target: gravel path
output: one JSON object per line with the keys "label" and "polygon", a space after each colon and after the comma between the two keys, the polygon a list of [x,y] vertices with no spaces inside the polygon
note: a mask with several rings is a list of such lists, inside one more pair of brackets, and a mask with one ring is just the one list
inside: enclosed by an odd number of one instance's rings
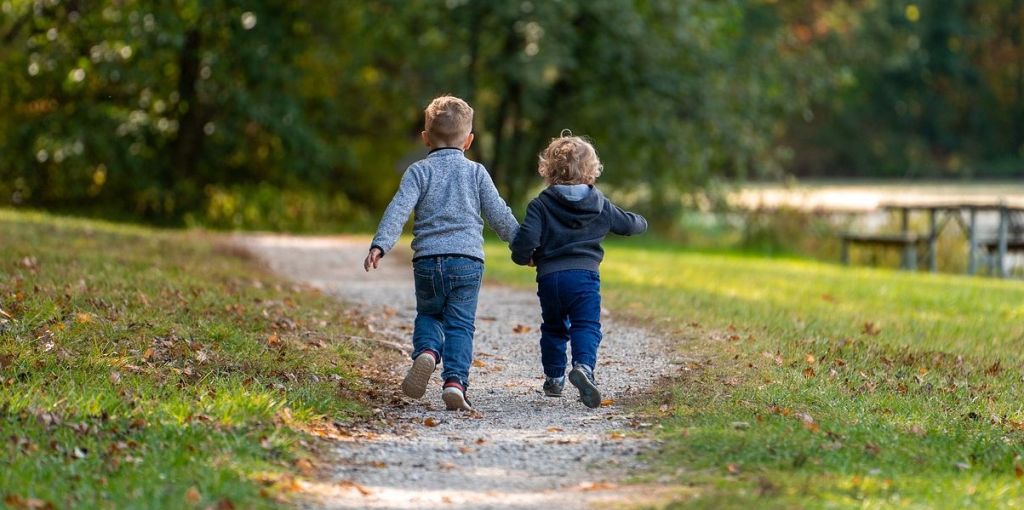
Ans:
{"label": "gravel path", "polygon": [[[583,508],[641,498],[642,489],[617,487],[616,482],[642,466],[638,454],[653,445],[644,417],[630,415],[618,402],[645,389],[673,370],[664,343],[650,333],[606,317],[596,376],[604,397],[614,403],[592,411],[576,400],[577,392],[568,384],[563,399],[547,398],[541,394],[542,375],[538,347],[539,304],[533,292],[485,284],[480,295],[475,343],[476,360],[471,373],[470,397],[479,414],[446,412],[441,401],[438,369],[425,397],[384,406],[373,430],[337,444],[331,466],[332,481],[310,486],[315,506],[332,509],[535,508]],[[311,284],[376,317],[375,333],[409,345],[415,305],[409,260],[397,253],[385,257],[379,270],[366,274],[361,267],[368,242],[362,238],[240,237],[240,242],[276,271],[296,281]],[[410,362],[404,361],[393,369],[397,388]],[[518,324],[530,327],[528,332],[516,332]]]}

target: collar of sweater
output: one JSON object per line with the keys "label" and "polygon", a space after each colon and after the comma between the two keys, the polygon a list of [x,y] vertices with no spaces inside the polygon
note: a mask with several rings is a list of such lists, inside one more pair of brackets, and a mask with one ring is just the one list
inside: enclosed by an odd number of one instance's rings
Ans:
{"label": "collar of sweater", "polygon": [[462,149],[458,147],[439,147],[433,149],[428,152],[428,157],[435,156],[440,156],[449,155],[455,153],[452,151],[457,151],[459,154],[463,153]]}

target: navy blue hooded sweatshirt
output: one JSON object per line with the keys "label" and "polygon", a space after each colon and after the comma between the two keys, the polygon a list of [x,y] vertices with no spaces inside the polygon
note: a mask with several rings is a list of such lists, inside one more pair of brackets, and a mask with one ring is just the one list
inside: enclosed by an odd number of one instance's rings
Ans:
{"label": "navy blue hooded sweatshirt", "polygon": [[605,198],[599,190],[591,185],[581,190],[582,186],[566,186],[557,185],[549,187],[529,203],[525,219],[518,233],[510,245],[513,262],[524,266],[532,259],[537,269],[537,278],[553,272],[571,269],[583,269],[598,272],[604,253],[601,243],[609,232],[626,236],[642,233],[647,229],[647,222],[642,216],[624,211]]}

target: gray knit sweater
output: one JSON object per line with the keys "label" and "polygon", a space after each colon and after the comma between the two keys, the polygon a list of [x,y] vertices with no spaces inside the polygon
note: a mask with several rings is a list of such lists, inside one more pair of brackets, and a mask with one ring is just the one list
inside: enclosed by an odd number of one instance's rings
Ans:
{"label": "gray knit sweater", "polygon": [[411,212],[415,212],[412,247],[415,258],[436,255],[463,255],[483,260],[483,219],[505,242],[510,242],[516,235],[519,225],[511,210],[498,193],[492,180],[483,165],[466,158],[461,150],[456,148],[441,148],[433,151],[425,158],[411,165],[404,174],[397,192],[383,215],[371,245],[380,248],[385,254],[394,247]]}

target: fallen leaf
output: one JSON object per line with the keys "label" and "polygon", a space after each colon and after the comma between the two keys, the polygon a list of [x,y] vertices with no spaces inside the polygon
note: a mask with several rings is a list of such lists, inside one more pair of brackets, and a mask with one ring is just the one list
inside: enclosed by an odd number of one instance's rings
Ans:
{"label": "fallen leaf", "polygon": [[456,468],[456,465],[450,462],[440,462],[438,465],[438,469],[442,470],[443,471],[450,471]]}
{"label": "fallen leaf", "polygon": [[881,452],[881,448],[877,445],[873,443],[869,442],[865,444],[865,449],[869,454],[873,455],[877,455]]}
{"label": "fallen leaf", "polygon": [[365,487],[355,482],[347,480],[338,481],[337,485],[342,488],[353,489],[357,491],[364,496],[369,496],[373,492]]}
{"label": "fallen leaf", "polygon": [[820,428],[819,426],[812,416],[806,413],[797,413],[793,416],[802,421],[804,428],[812,432],[818,432]]}
{"label": "fallen leaf", "polygon": [[185,500],[190,504],[197,504],[201,499],[201,495],[197,487],[191,486],[186,490],[185,495]]}
{"label": "fallen leaf", "polygon": [[737,464],[733,463],[729,463],[728,465],[727,463],[726,469],[728,473],[734,475],[738,475],[740,472],[740,468]]}
{"label": "fallen leaf", "polygon": [[880,333],[881,329],[878,325],[873,322],[865,322],[863,326],[862,333],[872,336],[876,336]]}
{"label": "fallen leaf", "polygon": [[428,427],[435,427],[439,425],[439,422],[432,417],[427,417],[423,422],[424,425]]}
{"label": "fallen leaf", "polygon": [[229,499],[225,498],[218,501],[217,506],[217,510],[235,510],[235,504]]}
{"label": "fallen leaf", "polygon": [[267,338],[266,342],[269,347],[276,347],[281,345],[281,341],[278,335],[274,333]]}
{"label": "fallen leaf", "polygon": [[513,328],[513,332],[519,334],[524,334],[529,332],[533,329],[529,326],[524,325],[520,324],[518,324]]}
{"label": "fallen leaf", "polygon": [[592,491],[607,490],[615,488],[615,485],[607,482],[583,482],[579,484],[580,490],[585,491]]}
{"label": "fallen leaf", "polygon": [[475,451],[473,448],[467,446],[463,446],[458,449],[460,453],[464,454],[469,454]]}
{"label": "fallen leaf", "polygon": [[624,433],[616,431],[611,433],[610,432],[609,439],[616,440],[621,440],[625,438],[626,437]]}
{"label": "fallen leaf", "polygon": [[1016,478],[1021,479],[1024,475],[1024,467],[1022,467],[1019,463],[1014,465],[1014,471]]}
{"label": "fallen leaf", "polygon": [[563,430],[562,428],[556,427],[550,427],[546,430],[549,432],[562,432]]}
{"label": "fallen leaf", "polygon": [[611,399],[605,399],[600,402],[600,406],[603,407],[608,407],[613,405],[615,400]]}
{"label": "fallen leaf", "polygon": [[486,367],[487,363],[481,360],[474,359],[472,363],[472,366],[479,368]]}
{"label": "fallen leaf", "polygon": [[81,312],[76,314],[75,321],[80,324],[87,324],[93,322],[93,318],[92,314],[88,313],[83,313]]}
{"label": "fallen leaf", "polygon": [[121,375],[120,373],[116,371],[112,371],[109,375],[109,381],[113,384],[118,385],[116,384],[120,384],[121,380]]}
{"label": "fallen leaf", "polygon": [[295,462],[295,467],[305,476],[310,476],[315,473],[315,468],[311,461],[302,457]]}
{"label": "fallen leaf", "polygon": [[989,376],[995,376],[999,374],[1002,370],[1000,361],[997,361],[992,365],[985,369],[985,374]]}
{"label": "fallen leaf", "polygon": [[482,445],[486,443],[487,441],[487,440],[481,437],[482,438],[479,438],[474,442],[478,445]]}
{"label": "fallen leaf", "polygon": [[810,378],[815,377],[816,373],[813,368],[809,367],[808,367],[803,370],[803,376],[806,378]]}
{"label": "fallen leaf", "polygon": [[812,365],[816,363],[816,357],[812,354],[808,353],[805,357],[805,360],[807,364]]}

